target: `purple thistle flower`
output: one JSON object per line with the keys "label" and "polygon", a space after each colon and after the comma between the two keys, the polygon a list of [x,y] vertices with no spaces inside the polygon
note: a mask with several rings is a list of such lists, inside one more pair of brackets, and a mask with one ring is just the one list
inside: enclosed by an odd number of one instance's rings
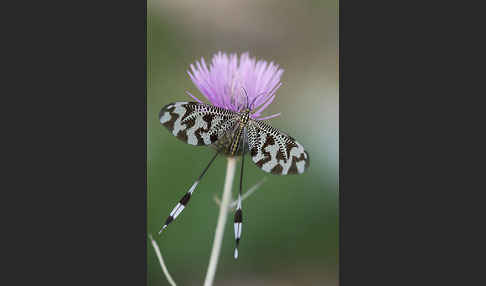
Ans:
{"label": "purple thistle flower", "polygon": [[[250,116],[255,119],[263,120],[272,118],[281,115],[279,113],[264,117],[260,117],[263,111],[275,98],[277,89],[281,86],[280,78],[284,71],[271,61],[269,64],[265,61],[250,57],[248,52],[241,54],[239,60],[237,54],[230,54],[229,56],[225,53],[219,52],[213,56],[209,69],[203,57],[194,64],[190,65],[191,70],[187,71],[192,81],[203,95],[215,106],[225,108],[237,112],[241,112],[248,104],[253,112]],[[198,98],[187,92],[195,101],[202,102]]]}

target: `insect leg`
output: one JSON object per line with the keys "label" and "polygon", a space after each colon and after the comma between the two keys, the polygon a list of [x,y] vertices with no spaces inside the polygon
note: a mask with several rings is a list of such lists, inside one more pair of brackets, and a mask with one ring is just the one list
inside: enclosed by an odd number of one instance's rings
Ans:
{"label": "insect leg", "polygon": [[167,227],[172,221],[176,219],[179,214],[183,211],[185,207],[188,203],[190,198],[196,187],[199,183],[202,178],[219,153],[218,151],[213,157],[209,163],[198,178],[194,183],[186,194],[181,198],[179,202],[176,206],[172,211],[166,220],[165,223],[161,229],[160,228],[159,234],[161,234],[163,230],[167,228]]}

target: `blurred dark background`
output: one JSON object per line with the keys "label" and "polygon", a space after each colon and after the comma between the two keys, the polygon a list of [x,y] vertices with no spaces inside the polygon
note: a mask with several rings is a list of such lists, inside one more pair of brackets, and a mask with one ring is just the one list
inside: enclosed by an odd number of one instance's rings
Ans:
{"label": "blurred dark background", "polygon": [[[249,51],[251,56],[278,63],[285,71],[275,100],[266,110],[265,115],[281,112],[281,116],[269,121],[271,125],[286,132],[303,144],[310,156],[310,168],[304,175],[290,176],[276,176],[264,173],[247,158],[245,164],[244,188],[248,189],[265,176],[267,180],[257,192],[244,201],[245,221],[239,259],[235,261],[233,257],[234,237],[231,213],[228,220],[214,285],[338,285],[338,103],[338,1],[196,1],[164,1],[148,0],[147,31],[147,74],[148,78],[147,119],[147,163],[148,195],[147,232],[154,234],[171,273],[178,285],[202,285],[208,264],[218,211],[212,197],[222,194],[226,163],[223,157],[218,158],[200,184],[189,206],[161,237],[156,234],[172,209],[207,164],[214,152],[208,148],[186,145],[171,135],[158,121],[158,112],[162,106],[172,101],[185,101],[191,99],[183,92],[187,90],[201,99],[204,98],[192,83],[186,72],[190,64],[202,57],[208,62],[213,54],[220,50],[228,53]],[[148,285],[169,285],[163,275],[152,247],[147,243]],[[239,164],[232,193],[236,195],[239,176]]]}

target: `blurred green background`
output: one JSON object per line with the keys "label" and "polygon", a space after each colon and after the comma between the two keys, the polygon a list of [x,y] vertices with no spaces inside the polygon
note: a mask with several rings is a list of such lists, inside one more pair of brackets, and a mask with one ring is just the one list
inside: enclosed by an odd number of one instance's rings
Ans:
{"label": "blurred green background", "polygon": [[[243,202],[244,223],[239,260],[233,259],[234,241],[232,212],[227,221],[215,285],[338,285],[338,89],[338,1],[196,1],[162,1],[148,0],[147,25],[147,74],[148,78],[147,119],[147,171],[148,187],[147,232],[154,234],[171,273],[178,285],[202,285],[205,276],[218,214],[218,207],[213,200],[214,195],[221,196],[225,176],[226,158],[218,157],[199,186],[188,207],[160,237],[156,234],[171,210],[191,185],[209,161],[214,152],[208,148],[186,145],[171,135],[158,121],[158,113],[161,107],[169,102],[191,100],[184,92],[188,90],[199,98],[204,99],[185,73],[191,63],[203,56],[208,62],[213,54],[220,50],[228,53],[249,51],[251,56],[278,63],[285,71],[282,78],[283,86],[278,90],[276,99],[266,110],[265,115],[281,112],[281,116],[268,121],[271,125],[286,132],[303,144],[310,156],[310,168],[304,175],[288,176],[276,176],[264,173],[247,158],[245,163],[244,189],[248,189],[265,176],[267,180],[257,192]],[[169,285],[163,275],[151,245],[147,242],[148,285]],[[239,177],[239,161],[233,191],[236,196]]]}

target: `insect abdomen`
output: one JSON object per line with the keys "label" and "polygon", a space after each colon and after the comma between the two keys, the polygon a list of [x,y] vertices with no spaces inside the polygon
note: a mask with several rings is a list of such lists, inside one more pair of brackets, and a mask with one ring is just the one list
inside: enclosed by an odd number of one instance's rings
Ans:
{"label": "insect abdomen", "polygon": [[[220,151],[223,155],[230,156],[241,156],[242,154],[243,141],[241,137],[239,141],[238,139],[237,145],[236,152],[232,153],[233,140],[235,137],[235,132],[239,132],[239,128],[232,132],[228,132],[224,134],[212,145],[211,146],[216,149]],[[245,149],[247,153],[249,151],[248,144],[246,144]]]}

